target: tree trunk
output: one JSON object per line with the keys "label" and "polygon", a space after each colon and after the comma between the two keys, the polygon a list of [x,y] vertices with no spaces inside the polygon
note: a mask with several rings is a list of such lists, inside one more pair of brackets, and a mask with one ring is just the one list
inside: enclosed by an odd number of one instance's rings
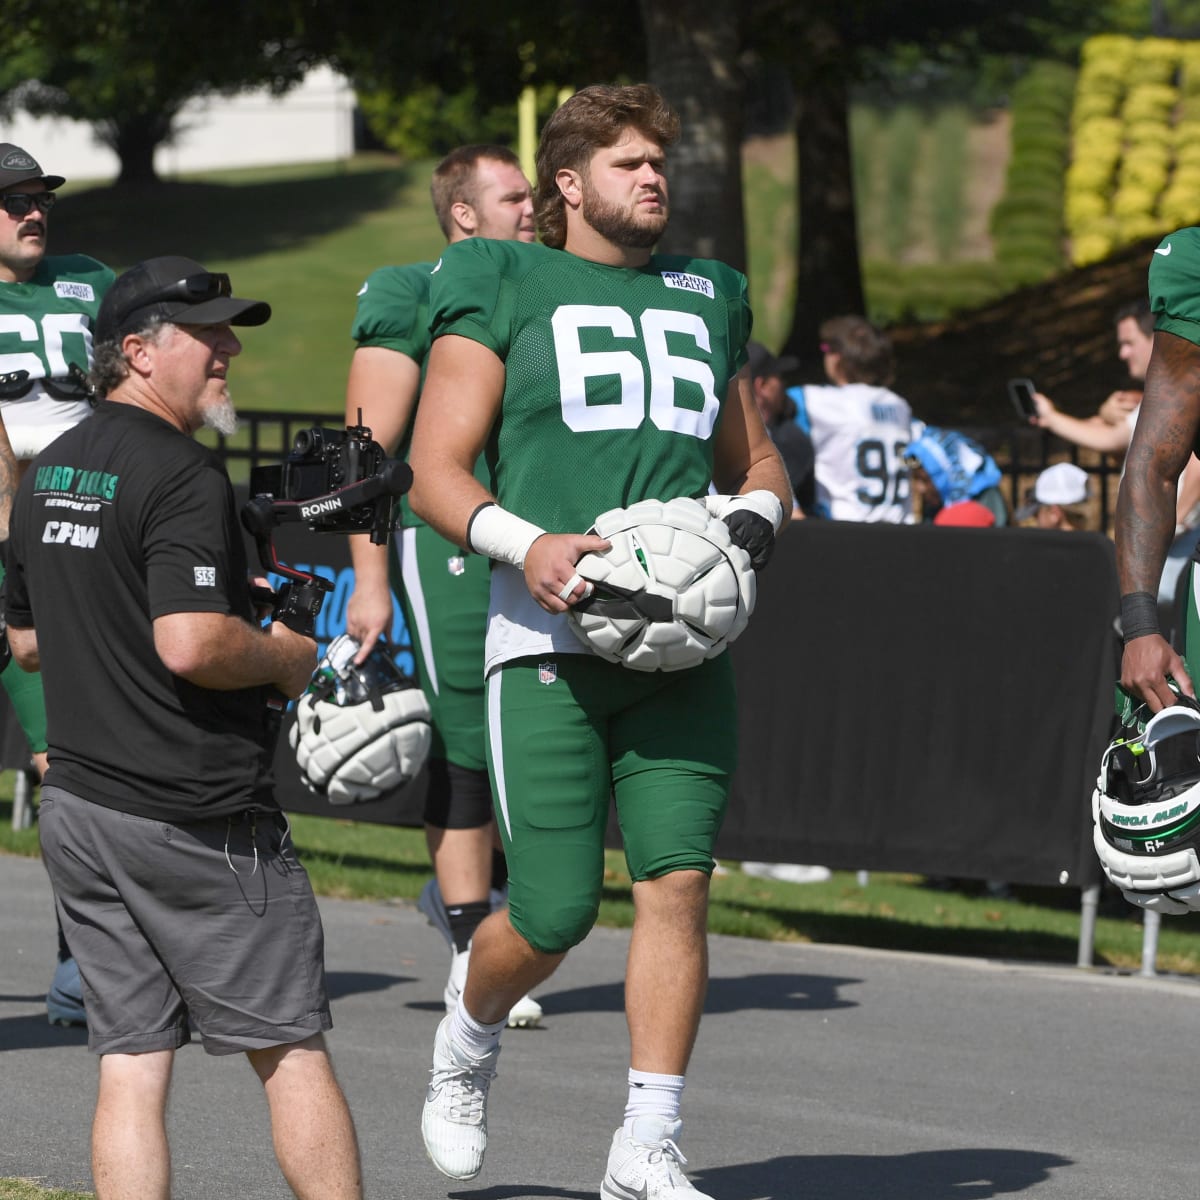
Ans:
{"label": "tree trunk", "polygon": [[849,95],[845,70],[846,52],[833,28],[813,22],[811,56],[796,77],[796,121],[798,222],[796,296],[792,325],[786,343],[786,352],[799,358],[806,378],[819,379],[822,375],[822,358],[818,346],[818,328],[824,319],[837,315],[866,313],[861,275],[848,115]]}
{"label": "tree trunk", "polygon": [[172,118],[161,114],[137,113],[106,123],[106,127],[100,130],[100,137],[117,155],[120,161],[120,169],[116,184],[120,186],[134,186],[158,183],[159,179],[154,166],[155,149],[171,134]]}
{"label": "tree trunk", "polygon": [[682,118],[682,136],[669,155],[671,222],[659,248],[664,253],[683,253],[720,260],[744,271],[746,262],[741,160],[743,83],[738,64],[738,29],[735,7],[709,4],[707,0],[641,0],[650,78]]}

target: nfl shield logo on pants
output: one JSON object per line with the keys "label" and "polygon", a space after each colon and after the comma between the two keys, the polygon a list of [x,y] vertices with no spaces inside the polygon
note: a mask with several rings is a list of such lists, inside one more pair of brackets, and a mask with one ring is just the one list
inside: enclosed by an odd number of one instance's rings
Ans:
{"label": "nfl shield logo on pants", "polygon": [[552,662],[546,662],[538,664],[538,674],[539,682],[546,685],[550,685],[556,681],[557,675],[556,664]]}

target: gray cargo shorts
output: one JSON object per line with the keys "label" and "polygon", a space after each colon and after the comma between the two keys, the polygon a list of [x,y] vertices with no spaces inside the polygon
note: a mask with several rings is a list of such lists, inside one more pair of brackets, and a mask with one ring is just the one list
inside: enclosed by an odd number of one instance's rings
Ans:
{"label": "gray cargo shorts", "polygon": [[286,819],[281,812],[246,813],[181,825],[149,819],[96,805],[60,788],[44,788],[39,813],[40,841],[65,933],[82,978],[90,1048],[95,1053],[137,1053],[175,1048],[188,1042],[194,1027],[209,1054],[226,1054],[294,1043],[332,1027],[325,982],[322,926],[310,882],[291,845]]}

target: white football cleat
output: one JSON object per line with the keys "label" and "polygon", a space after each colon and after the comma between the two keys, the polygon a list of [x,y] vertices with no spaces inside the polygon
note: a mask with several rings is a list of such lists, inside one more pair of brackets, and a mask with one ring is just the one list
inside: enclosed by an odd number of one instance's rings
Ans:
{"label": "white football cleat", "polygon": [[715,1200],[698,1191],[684,1175],[681,1167],[687,1162],[673,1139],[678,1135],[682,1125],[680,1120],[668,1122],[651,1117],[642,1117],[635,1120],[633,1136],[626,1134],[623,1126],[615,1132],[600,1193],[602,1200]]}
{"label": "white football cleat", "polygon": [[540,1025],[543,1015],[543,1009],[539,1003],[527,994],[517,1001],[509,1012],[507,1023],[508,1028],[534,1028]]}
{"label": "white football cleat", "polygon": [[482,1167],[487,1144],[486,1101],[491,1082],[496,1076],[496,1064],[500,1051],[499,1043],[483,1060],[474,1060],[452,1042],[449,1036],[450,1018],[446,1017],[439,1025],[435,1039],[432,1070],[422,1115],[422,1135],[427,1155],[440,1172],[453,1179],[468,1180],[478,1175]]}

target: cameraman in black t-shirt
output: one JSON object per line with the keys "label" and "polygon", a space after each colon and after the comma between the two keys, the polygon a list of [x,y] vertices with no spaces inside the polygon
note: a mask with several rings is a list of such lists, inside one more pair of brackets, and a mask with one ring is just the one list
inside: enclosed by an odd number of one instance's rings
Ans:
{"label": "cameraman in black t-shirt", "polygon": [[67,432],[36,457],[16,496],[11,525],[7,619],[14,657],[22,669],[43,671],[50,754],[39,819],[42,851],[84,984],[90,1050],[102,1056],[93,1135],[93,1168],[100,1195],[168,1195],[170,1167],[164,1116],[174,1053],[195,1027],[210,1054],[245,1053],[265,1086],[277,1159],[297,1195],[343,1200],[362,1196],[355,1129],[323,1043],[329,1019],[320,914],[273,795],[268,690],[300,695],[316,664],[316,643],[279,622],[258,624],[231,484],[220,460],[191,437],[203,424],[231,434],[236,422],[226,383],[231,360],[242,347],[231,326],[263,324],[271,315],[267,303],[233,297],[228,277],[174,255],[142,262],[116,280],[99,310],[92,378],[101,399],[92,418]]}

